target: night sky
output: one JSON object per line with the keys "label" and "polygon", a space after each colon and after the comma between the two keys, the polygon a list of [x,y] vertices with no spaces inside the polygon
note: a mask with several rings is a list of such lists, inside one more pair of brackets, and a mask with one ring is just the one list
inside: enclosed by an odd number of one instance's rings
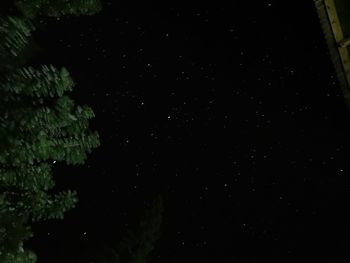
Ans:
{"label": "night sky", "polygon": [[349,216],[350,180],[348,175],[350,170],[350,121],[328,52],[319,21],[312,1],[241,1],[219,2],[206,5],[195,3],[170,3],[116,1],[104,2],[104,10],[97,15],[43,20],[45,27],[34,34],[43,51],[34,63],[66,66],[76,84],[71,96],[78,105],[88,104],[96,114],[89,127],[100,132],[101,147],[94,149],[83,166],[70,166],[58,162],[54,164],[55,189],[77,189],[79,197],[78,207],[66,213],[64,220],[51,220],[34,226],[35,237],[28,242],[38,254],[39,262],[56,262],[59,254],[70,254],[80,262],[88,262],[90,252],[119,237],[123,230],[137,221],[137,215],[144,205],[159,193],[163,194],[164,206],[162,237],[155,245],[154,262],[170,263],[175,262],[318,262],[345,262],[350,244]]}

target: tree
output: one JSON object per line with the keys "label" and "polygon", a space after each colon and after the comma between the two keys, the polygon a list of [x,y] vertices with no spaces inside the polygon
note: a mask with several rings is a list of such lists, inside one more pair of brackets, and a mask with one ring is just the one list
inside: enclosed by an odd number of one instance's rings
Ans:
{"label": "tree", "polygon": [[24,64],[23,58],[26,56],[24,55],[31,40],[31,32],[35,29],[33,23],[28,20],[13,16],[9,16],[5,18],[0,18],[0,74],[4,77],[11,70]]}
{"label": "tree", "polygon": [[100,11],[102,7],[100,0],[16,0],[15,4],[20,12],[26,17],[32,19],[39,15],[42,15],[50,17],[59,17],[63,15],[92,15]]}
{"label": "tree", "polygon": [[93,110],[87,106],[76,106],[73,100],[65,93],[71,91],[74,84],[66,68],[57,69],[52,65],[44,65],[38,68],[27,66],[18,67],[21,63],[14,63],[26,49],[34,26],[28,19],[11,16],[0,20],[0,224],[0,262],[6,262],[31,263],[37,261],[34,253],[23,249],[23,240],[28,239],[32,234],[28,223],[54,218],[63,218],[63,214],[74,207],[78,200],[76,191],[68,190],[53,194],[48,191],[56,185],[52,177],[51,161],[64,161],[68,164],[83,164],[90,150],[100,145],[98,133],[89,131],[89,120],[95,116]]}
{"label": "tree", "polygon": [[[100,240],[98,244],[92,244],[87,248],[85,248],[85,253],[78,255],[71,253],[61,254],[60,262],[72,263],[77,261],[78,259],[84,262],[107,263],[149,263],[152,259],[152,252],[154,248],[154,243],[158,241],[161,237],[162,228],[163,206],[163,198],[159,193],[152,201],[148,203],[140,214],[139,223],[123,231],[117,238],[112,241],[105,241],[102,245]],[[109,232],[115,234],[114,230]]]}
{"label": "tree", "polygon": [[164,208],[163,207],[163,199],[161,195],[157,195],[151,203],[147,205],[141,216],[139,225],[132,231],[128,229],[124,238],[118,242],[115,248],[111,249],[111,255],[113,260],[108,262],[113,263],[125,262],[132,263],[145,263],[150,262],[151,258],[151,253],[154,248],[154,244],[161,236],[161,232],[162,216]]}
{"label": "tree", "polygon": [[129,235],[126,240],[127,248],[130,254],[130,259],[129,263],[144,263],[148,262],[151,258],[151,253],[154,248],[154,244],[161,236],[161,227],[163,208],[163,200],[161,195],[158,195],[151,203],[148,209],[146,209],[141,219],[138,232],[138,235],[133,234]]}
{"label": "tree", "polygon": [[23,241],[33,236],[30,227],[24,225],[26,220],[25,217],[15,216],[14,214],[4,213],[0,213],[0,262],[5,263],[32,263],[36,261],[36,256],[33,251],[29,250],[24,251],[23,247]]}

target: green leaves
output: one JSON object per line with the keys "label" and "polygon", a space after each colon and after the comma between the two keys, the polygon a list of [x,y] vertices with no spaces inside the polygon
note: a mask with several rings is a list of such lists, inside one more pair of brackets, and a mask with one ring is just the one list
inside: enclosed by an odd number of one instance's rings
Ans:
{"label": "green leaves", "polygon": [[83,164],[92,148],[98,147],[100,143],[98,133],[89,131],[89,121],[94,115],[93,110],[87,106],[77,106],[65,93],[71,91],[74,86],[74,82],[65,67],[58,69],[52,65],[44,65],[38,68],[26,66],[36,47],[30,34],[35,28],[31,19],[41,16],[59,17],[65,15],[93,14],[101,10],[101,3],[97,0],[16,0],[15,4],[23,17],[10,16],[5,18],[0,18],[0,263],[36,263],[36,256],[32,251],[23,249],[23,241],[32,236],[31,228],[26,225],[31,222],[52,219],[62,219],[67,211],[73,208],[78,201],[77,192],[69,190],[53,194],[48,192],[56,185],[52,177],[51,160],[64,161],[68,164]]}
{"label": "green leaves", "polygon": [[12,263],[16,262],[20,263],[32,263],[36,261],[36,255],[30,251],[24,251],[22,246],[24,240],[28,239],[33,236],[33,234],[29,226],[25,226],[26,218],[23,216],[19,216],[12,213],[0,213],[0,262],[8,263]]}
{"label": "green leaves", "polygon": [[6,187],[15,187],[18,189],[36,192],[42,190],[48,190],[52,188],[55,184],[52,178],[52,173],[51,166],[46,163],[42,163],[35,166],[31,165],[24,165],[20,167],[16,168],[12,168],[0,169],[0,184]]}
{"label": "green leaves", "polygon": [[74,83],[69,74],[64,67],[59,72],[54,66],[50,65],[44,65],[39,69],[35,69],[32,67],[27,67],[16,69],[12,73],[7,75],[6,79],[0,85],[0,89],[7,93],[12,98],[18,94],[27,96],[40,98],[43,97],[53,97],[57,96],[61,97],[65,91],[72,91]]}
{"label": "green leaves", "polygon": [[32,19],[39,15],[53,17],[59,17],[63,15],[92,15],[100,11],[102,7],[100,0],[69,0],[71,1],[63,0],[16,0],[15,3],[20,12],[26,17]]}
{"label": "green leaves", "polygon": [[28,250],[24,251],[23,249],[21,250],[15,251],[10,253],[8,252],[4,252],[1,254],[0,255],[0,262],[5,263],[34,263],[37,261],[37,257],[36,256],[32,251]]}
{"label": "green leaves", "polygon": [[0,62],[1,60],[0,68],[10,68],[18,58],[24,51],[30,40],[31,32],[35,29],[33,24],[26,19],[21,18],[12,16],[9,16],[4,18],[0,18]]}
{"label": "green leaves", "polygon": [[53,196],[50,196],[42,192],[35,195],[29,197],[32,201],[37,203],[36,207],[28,212],[31,216],[33,222],[50,219],[64,219],[64,213],[69,210],[75,207],[78,200],[77,193],[78,192],[69,190],[67,191],[63,191]]}

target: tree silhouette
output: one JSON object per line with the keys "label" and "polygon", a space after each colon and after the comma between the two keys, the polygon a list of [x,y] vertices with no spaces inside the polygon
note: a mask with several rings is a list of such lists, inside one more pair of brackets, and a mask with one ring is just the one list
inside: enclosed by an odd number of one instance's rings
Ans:
{"label": "tree silhouette", "polygon": [[161,236],[161,230],[163,209],[163,197],[159,194],[146,206],[140,217],[139,225],[133,227],[133,230],[127,229],[125,237],[108,246],[105,246],[103,250],[98,252],[94,257],[94,262],[103,263],[148,263],[152,258],[152,252],[154,248],[154,244]]}
{"label": "tree silhouette", "polygon": [[130,259],[129,263],[144,263],[148,262],[151,258],[151,253],[154,248],[154,244],[161,236],[161,227],[163,208],[163,200],[161,195],[158,195],[153,201],[148,209],[146,209],[141,219],[138,232],[138,235],[131,235],[127,238],[128,250],[130,252]]}

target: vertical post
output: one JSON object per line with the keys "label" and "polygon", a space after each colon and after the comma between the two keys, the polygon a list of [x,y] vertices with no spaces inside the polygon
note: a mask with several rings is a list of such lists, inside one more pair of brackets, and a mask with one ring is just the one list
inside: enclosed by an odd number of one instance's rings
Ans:
{"label": "vertical post", "polygon": [[[347,47],[346,45],[339,45],[344,39],[343,33],[340,21],[337,13],[336,6],[334,0],[314,0],[315,6],[317,10],[322,29],[325,36],[329,51],[332,62],[335,68],[336,75],[344,96],[344,98],[349,115],[350,115],[350,58]],[[349,14],[350,16],[350,9]],[[347,41],[343,42],[346,43]]]}

